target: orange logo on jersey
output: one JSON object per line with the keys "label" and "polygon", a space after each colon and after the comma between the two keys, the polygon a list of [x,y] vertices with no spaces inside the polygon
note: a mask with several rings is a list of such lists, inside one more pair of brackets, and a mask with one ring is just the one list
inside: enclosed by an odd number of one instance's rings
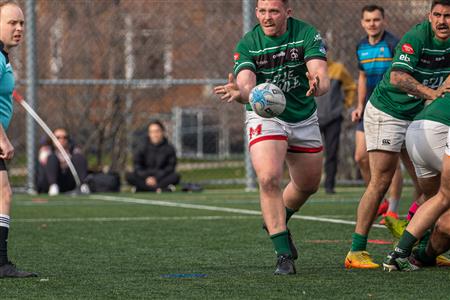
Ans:
{"label": "orange logo on jersey", "polygon": [[408,54],[414,54],[414,50],[412,46],[409,44],[403,44],[402,47],[402,51]]}
{"label": "orange logo on jersey", "polygon": [[256,128],[250,128],[249,131],[249,139],[251,140],[254,135],[256,136],[261,135],[262,131],[262,124],[258,124]]}
{"label": "orange logo on jersey", "polygon": [[234,59],[235,61],[239,60],[240,56],[240,54],[239,53],[235,53],[234,55]]}

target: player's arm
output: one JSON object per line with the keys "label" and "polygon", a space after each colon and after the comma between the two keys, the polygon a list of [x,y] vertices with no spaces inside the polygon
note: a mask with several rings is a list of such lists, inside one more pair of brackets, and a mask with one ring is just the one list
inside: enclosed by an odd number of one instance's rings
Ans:
{"label": "player's arm", "polygon": [[425,100],[434,100],[442,95],[445,91],[445,89],[439,89],[435,90],[428,87],[424,85],[419,82],[412,76],[406,72],[401,71],[397,70],[392,70],[390,76],[390,82],[392,85],[409,94]]}
{"label": "player's arm", "polygon": [[306,96],[320,96],[328,92],[330,86],[330,82],[328,74],[327,61],[320,59],[311,59],[306,62],[306,64],[308,71],[306,75],[309,81],[309,89],[306,94]]}
{"label": "player's arm", "polygon": [[254,72],[248,69],[244,69],[238,73],[236,80],[231,73],[228,76],[228,83],[224,85],[218,86],[214,88],[214,94],[221,96],[221,100],[228,102],[232,102],[235,101],[240,103],[245,104],[249,102],[249,95],[251,90],[256,84],[256,76]]}
{"label": "player's arm", "polygon": [[362,115],[364,110],[365,102],[367,91],[367,78],[365,72],[360,70],[359,72],[357,90],[357,104],[355,109],[352,113],[352,122],[358,122],[362,117]]}
{"label": "player's arm", "polygon": [[14,155],[14,148],[10,142],[4,130],[2,125],[0,123],[0,158],[6,160],[12,159],[12,158]]}

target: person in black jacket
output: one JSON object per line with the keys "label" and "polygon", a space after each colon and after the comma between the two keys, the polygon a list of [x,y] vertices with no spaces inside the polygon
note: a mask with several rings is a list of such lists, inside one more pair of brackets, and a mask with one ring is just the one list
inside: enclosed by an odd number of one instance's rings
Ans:
{"label": "person in black jacket", "polygon": [[165,129],[163,125],[160,121],[156,120],[149,123],[148,128],[148,136],[140,143],[138,143],[133,156],[134,171],[126,174],[126,179],[129,184],[135,187],[136,191],[149,191],[153,192],[168,191],[174,190],[174,186],[180,181],[180,176],[175,170],[177,161],[175,149],[167,140],[165,136]]}

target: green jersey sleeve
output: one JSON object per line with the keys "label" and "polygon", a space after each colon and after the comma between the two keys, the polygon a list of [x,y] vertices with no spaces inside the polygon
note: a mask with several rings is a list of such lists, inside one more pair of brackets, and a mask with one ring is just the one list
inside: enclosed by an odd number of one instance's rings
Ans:
{"label": "green jersey sleeve", "polygon": [[236,77],[238,73],[243,70],[248,69],[254,72],[256,71],[256,66],[252,57],[249,52],[249,50],[244,38],[237,44],[234,55],[234,65],[233,72],[234,70],[234,74]]}
{"label": "green jersey sleeve", "polygon": [[304,58],[305,62],[306,62],[312,59],[317,59],[326,60],[326,51],[322,38],[320,34],[314,27],[310,26],[309,26],[305,34],[305,53]]}
{"label": "green jersey sleeve", "polygon": [[405,34],[404,36],[398,44],[396,48],[395,55],[393,59],[392,66],[393,71],[401,71],[412,74],[415,71],[416,67],[419,62],[423,47],[423,43],[422,39],[418,38],[418,35],[414,29]]}

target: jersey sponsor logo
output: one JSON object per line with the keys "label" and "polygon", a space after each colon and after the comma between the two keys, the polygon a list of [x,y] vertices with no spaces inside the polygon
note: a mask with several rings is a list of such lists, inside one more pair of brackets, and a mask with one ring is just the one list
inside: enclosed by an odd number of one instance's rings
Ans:
{"label": "jersey sponsor logo", "polygon": [[261,135],[262,131],[262,124],[257,125],[255,128],[250,127],[249,130],[249,140],[250,140],[255,136]]}
{"label": "jersey sponsor logo", "polygon": [[258,66],[258,67],[268,64],[268,60],[257,60],[256,63]]}
{"label": "jersey sponsor logo", "polygon": [[405,61],[406,62],[410,62],[411,60],[408,56],[407,54],[402,54],[399,56],[399,60]]}
{"label": "jersey sponsor logo", "polygon": [[235,53],[234,56],[234,61],[235,61],[239,60],[240,56],[240,54],[239,53]]}
{"label": "jersey sponsor logo", "polygon": [[415,53],[413,47],[409,44],[403,44],[402,47],[402,51],[408,54],[413,54]]}
{"label": "jersey sponsor logo", "polygon": [[282,51],[278,53],[273,55],[273,59],[276,59],[278,57],[283,57],[287,54],[283,51]]}

